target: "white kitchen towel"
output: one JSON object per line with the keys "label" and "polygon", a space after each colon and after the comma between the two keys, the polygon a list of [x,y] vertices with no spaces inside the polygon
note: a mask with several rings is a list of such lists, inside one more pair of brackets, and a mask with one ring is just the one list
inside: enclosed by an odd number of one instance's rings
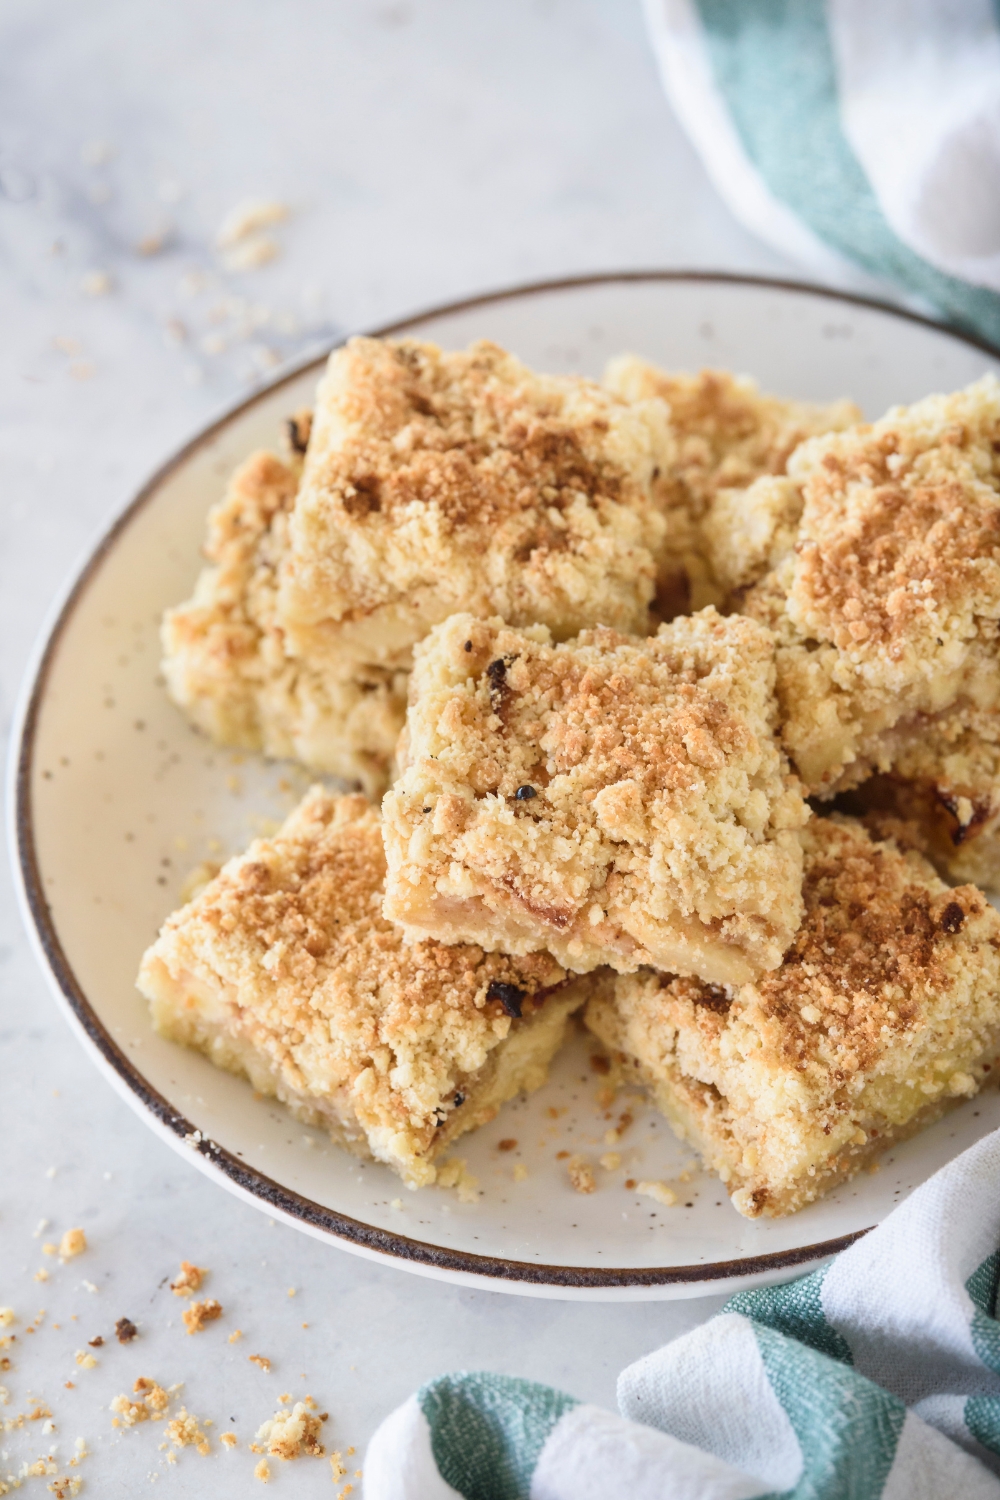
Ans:
{"label": "white kitchen towel", "polygon": [[644,0],[650,33],[668,97],[719,191],[742,221],[762,238],[825,277],[850,260],[891,281],[992,344],[1000,345],[1000,19],[997,0]]}
{"label": "white kitchen towel", "polygon": [[737,1294],[714,1319],[625,1369],[618,1382],[619,1414],[608,1413],[549,1387],[492,1373],[457,1373],[433,1379],[386,1419],[371,1440],[364,1467],[367,1500],[683,1500],[1000,1500],[1000,1325],[995,1312],[1000,1268],[1000,1131],[980,1141],[919,1188],[878,1227],[820,1270],[785,1285]]}

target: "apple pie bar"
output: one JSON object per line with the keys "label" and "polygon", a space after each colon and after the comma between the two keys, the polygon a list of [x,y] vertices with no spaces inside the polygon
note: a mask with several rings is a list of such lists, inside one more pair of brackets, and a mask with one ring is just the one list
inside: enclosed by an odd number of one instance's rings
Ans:
{"label": "apple pie bar", "polygon": [[808,437],[848,427],[862,419],[860,410],[848,399],[820,405],[762,394],[753,380],[720,370],[703,370],[696,375],[665,371],[631,354],[611,359],[604,375],[604,386],[630,401],[660,398],[668,405],[677,444],[677,459],[658,474],[653,493],[668,519],[666,547],[659,564],[658,599],[665,618],[712,603],[720,606],[736,584],[734,575],[746,582],[748,560],[741,547],[732,547],[730,491],[743,489],[762,475],[782,475],[792,451]]}
{"label": "apple pie bar", "polygon": [[858,822],[838,817],[812,820],[803,833],[805,918],[781,967],[753,983],[722,987],[648,970],[616,979],[612,993],[593,997],[585,1021],[630,1078],[646,1087],[675,1128],[723,1179],[738,1210],[748,1217],[792,1213],[855,1172],[890,1143],[913,1133],[953,1104],[976,1093],[1000,1058],[1000,916],[972,884],[949,889],[904,838],[875,840]]}
{"label": "apple pie bar", "polygon": [[[258,451],[237,468],[220,503],[210,512],[205,550],[207,561],[190,600],[166,612],[162,626],[163,670],[170,695],[194,723],[219,744],[297,760],[311,769],[359,782],[369,794],[380,794],[388,779],[389,765],[405,714],[406,674],[378,665],[339,668],[291,657],[276,615],[277,571],[286,547],[288,521],[298,487],[300,465],[287,463],[268,451]],[[294,426],[299,446],[305,438],[302,418]]]}
{"label": "apple pie bar", "polygon": [[503,1102],[542,1083],[571,1013],[583,1003],[592,982],[570,976],[545,952],[516,958],[487,954],[475,944],[447,947],[432,939],[408,945],[381,913],[385,865],[378,813],[361,795],[334,798],[314,787],[274,837],[259,840],[224,867],[193,901],[170,917],[143,960],[138,982],[160,1035],[200,1050],[220,1067],[246,1075],[260,1093],[279,1098],[302,1121],[324,1127],[340,1143],[392,1166],[412,1187],[435,1181],[435,1162],[456,1137],[493,1117]]}
{"label": "apple pie bar", "polygon": [[945,711],[952,719],[1000,710],[1000,381],[989,375],[965,390],[894,409],[876,423],[804,442],[789,459],[788,478],[801,494],[802,512],[793,545],[767,576],[749,590],[740,608],[773,628],[778,636],[777,666],[782,738],[793,764],[810,791],[825,797],[847,788],[884,766],[889,749],[899,747],[909,729],[918,737]]}
{"label": "apple pie bar", "polygon": [[521,955],[547,948],[567,968],[585,973],[604,963],[627,973],[646,963],[722,983],[740,983],[778,965],[801,919],[801,849],[797,832],[809,814],[773,737],[773,637],[750,620],[721,618],[711,606],[642,640],[599,628],[555,646],[544,625],[515,631],[501,621],[457,615],[435,629],[417,650],[401,752],[403,770],[383,804],[388,870],[385,913],[411,932]]}
{"label": "apple pie bar", "polygon": [[413,647],[433,625],[458,611],[501,616],[513,625],[544,623],[558,639],[595,624],[630,630],[643,628],[654,585],[654,557],[664,545],[665,521],[651,498],[654,475],[673,461],[674,443],[666,407],[657,398],[628,403],[583,378],[540,376],[494,344],[480,341],[464,352],[447,352],[426,342],[355,338],[333,353],[319,391],[301,485],[291,517],[288,548],[280,572],[278,618],[296,655],[315,664],[409,667]]}

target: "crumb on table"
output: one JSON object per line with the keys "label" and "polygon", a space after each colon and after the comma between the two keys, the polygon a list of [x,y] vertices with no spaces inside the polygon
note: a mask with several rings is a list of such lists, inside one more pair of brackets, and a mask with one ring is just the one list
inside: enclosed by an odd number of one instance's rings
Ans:
{"label": "crumb on table", "polygon": [[169,1284],[174,1295],[186,1297],[199,1290],[205,1277],[209,1274],[207,1268],[201,1268],[186,1260],[182,1260],[179,1276]]}
{"label": "crumb on table", "polygon": [[216,1320],[221,1317],[223,1310],[221,1305],[216,1299],[210,1298],[192,1304],[183,1311],[182,1317],[189,1336],[202,1330],[207,1323]]}

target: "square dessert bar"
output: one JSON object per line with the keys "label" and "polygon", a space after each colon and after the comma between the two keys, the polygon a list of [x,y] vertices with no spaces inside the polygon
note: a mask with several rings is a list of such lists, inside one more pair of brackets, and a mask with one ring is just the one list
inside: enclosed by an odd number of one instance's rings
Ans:
{"label": "square dessert bar", "polygon": [[1000,709],[1000,382],[989,375],[965,390],[892,410],[878,422],[805,442],[789,460],[788,476],[802,494],[802,512],[793,548],[746,596],[740,608],[772,627],[779,637],[777,664],[783,742],[808,789],[827,797],[886,767],[886,759],[909,729],[919,737],[936,716],[990,712]]}
{"label": "square dessert bar", "polygon": [[315,787],[273,838],[261,839],[225,866],[194,900],[169,918],[142,963],[138,982],[160,1035],[203,1051],[216,1065],[247,1076],[258,1091],[280,1099],[300,1120],[327,1128],[335,1141],[392,1166],[412,1187],[435,1181],[435,1162],[457,1136],[488,1120],[518,1091],[539,1087],[563,1035],[568,1015],[585,1000],[589,981],[570,979],[546,953],[514,958],[487,954],[477,945],[446,947],[432,940],[408,945],[381,912],[385,864],[378,814],[360,795],[335,799]]}
{"label": "square dessert bar", "polygon": [[947,888],[920,854],[895,841],[875,841],[857,821],[838,818],[812,820],[805,833],[805,918],[781,967],[752,984],[723,988],[649,971],[617,979],[612,996],[596,995],[586,1011],[586,1024],[620,1063],[626,1076],[646,1086],[676,1130],[723,1179],[738,1210],[749,1217],[792,1213],[855,1172],[892,1141],[911,1134],[981,1087],[1000,1055],[1000,917],[973,886]]}
{"label": "square dessert bar", "polygon": [[516,632],[499,621],[457,615],[434,630],[417,651],[401,753],[402,773],[382,804],[388,865],[385,914],[414,933],[429,933],[445,942],[477,941],[490,950],[521,954],[548,949],[565,967],[584,973],[604,963],[626,972],[648,963],[720,982],[742,982],[779,963],[801,917],[801,851],[797,831],[808,814],[773,737],[773,640],[769,633],[743,618],[724,619],[710,608],[664,626],[649,640],[598,629],[556,646],[543,626]]}
{"label": "square dessert bar", "polygon": [[792,451],[808,437],[845,428],[863,419],[860,410],[847,399],[824,405],[784,399],[760,392],[754,380],[719,370],[704,370],[696,375],[665,371],[630,354],[611,359],[604,375],[604,386],[628,401],[660,398],[668,405],[677,443],[676,461],[659,472],[653,493],[669,521],[665,549],[659,560],[658,596],[667,616],[712,604],[720,605],[738,582],[746,583],[748,560],[742,545],[735,550],[729,545],[731,531],[725,515],[715,516],[717,506],[726,511],[726,491],[744,488],[763,475],[782,475]]}
{"label": "square dessert bar", "polygon": [[431,626],[458,611],[501,616],[513,625],[543,623],[560,639],[597,623],[627,630],[644,628],[665,521],[650,497],[654,473],[672,461],[674,446],[666,408],[660,400],[626,403],[587,379],[539,376],[494,344],[483,342],[450,354],[429,343],[355,338],[333,353],[319,391],[303,478],[291,520],[289,550],[282,564],[278,611],[294,652],[313,663],[409,666],[412,648]]}
{"label": "square dessert bar", "polygon": [[[405,712],[405,674],[380,666],[337,668],[291,658],[276,617],[277,571],[287,544],[288,519],[297,493],[301,462],[285,463],[269,451],[259,451],[246,460],[231,477],[225,496],[210,512],[205,550],[209,563],[198,579],[192,599],[166,612],[162,624],[163,670],[170,695],[194,723],[219,744],[263,752],[275,758],[295,758],[310,768],[358,782],[371,794],[382,792]],[[290,423],[298,447],[304,446],[308,420],[301,417]]]}

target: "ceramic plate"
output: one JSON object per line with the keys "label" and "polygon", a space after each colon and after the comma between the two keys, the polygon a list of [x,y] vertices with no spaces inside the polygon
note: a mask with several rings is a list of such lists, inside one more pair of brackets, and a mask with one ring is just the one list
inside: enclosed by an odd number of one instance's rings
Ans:
{"label": "ceramic plate", "polygon": [[[308,782],[301,771],[214,749],[168,702],[158,675],[158,623],[163,607],[188,596],[197,572],[205,515],[229,472],[253,447],[275,443],[283,417],[311,401],[321,360],[292,372],[231,411],[180,453],[150,481],[98,547],[55,615],[27,688],[13,781],[16,856],[29,923],[56,995],[98,1065],[145,1121],[208,1176],[271,1214],[348,1250],[423,1274],[530,1295],[601,1299],[675,1298],[778,1280],[821,1261],[867,1229],[931,1172],[1000,1121],[1000,1097],[974,1100],[887,1157],[881,1167],[787,1220],[746,1222],[653,1112],[623,1097],[603,1108],[586,1038],[577,1033],[558,1060],[548,1086],[457,1145],[483,1190],[475,1204],[438,1188],[409,1193],[384,1166],[360,1163],[201,1057],[155,1037],[133,982],[141,953],[178,899],[183,878],[196,863],[234,852],[288,811]],[[394,329],[456,347],[488,336],[544,371],[599,374],[608,356],[627,349],[672,368],[724,367],[754,375],[765,389],[820,401],[850,394],[873,417],[889,405],[965,384],[999,365],[989,351],[912,315],[805,287],[709,275],[654,274],[609,277],[523,289],[428,313]],[[568,1183],[565,1153],[582,1152],[596,1162],[625,1108],[635,1117],[618,1145],[622,1167],[597,1171],[599,1191],[582,1197]],[[626,1178],[667,1180],[679,1188],[681,1202],[669,1209],[624,1187]]]}

